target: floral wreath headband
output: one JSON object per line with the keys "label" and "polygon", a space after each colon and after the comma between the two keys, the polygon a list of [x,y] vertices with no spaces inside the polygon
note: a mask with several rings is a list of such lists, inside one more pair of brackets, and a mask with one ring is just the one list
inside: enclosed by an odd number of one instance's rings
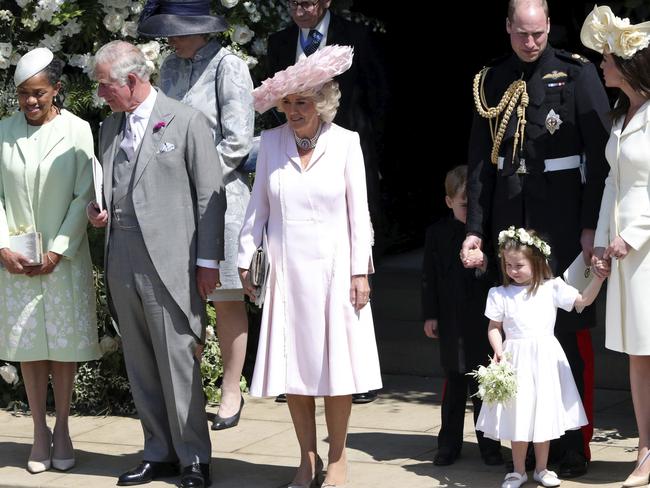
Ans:
{"label": "floral wreath headband", "polygon": [[501,231],[498,236],[498,243],[501,247],[506,241],[511,240],[527,246],[532,246],[536,248],[547,258],[549,258],[551,254],[551,247],[543,240],[537,236],[533,236],[528,233],[526,229],[522,228],[515,229],[515,226],[511,226],[506,230]]}
{"label": "floral wreath headband", "polygon": [[593,10],[586,18],[580,33],[581,42],[587,47],[600,53],[608,52],[624,59],[630,59],[639,51],[646,48],[650,45],[650,22],[644,22],[632,26],[628,18],[622,19],[614,15],[608,6],[595,6]]}

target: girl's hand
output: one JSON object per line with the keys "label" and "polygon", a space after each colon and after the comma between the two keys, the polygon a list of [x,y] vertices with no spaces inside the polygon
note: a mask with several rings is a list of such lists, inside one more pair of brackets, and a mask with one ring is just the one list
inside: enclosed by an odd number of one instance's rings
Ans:
{"label": "girl's hand", "polygon": [[251,301],[255,301],[257,297],[256,292],[256,288],[252,284],[250,280],[250,274],[248,269],[239,268],[238,270],[244,293],[248,296]]}
{"label": "girl's hand", "polygon": [[623,240],[619,234],[614,239],[610,244],[605,251],[604,255],[604,259],[615,258],[619,260],[624,259],[627,255],[631,247],[628,243]]}
{"label": "girl's hand", "polygon": [[498,363],[496,364],[500,363],[503,358],[503,351],[496,352],[496,350],[493,357],[493,362]]}
{"label": "girl's hand", "polygon": [[55,253],[51,251],[49,251],[43,255],[42,264],[39,266],[33,266],[25,268],[25,274],[28,276],[46,275],[52,273],[60,261],[62,257],[60,254]]}
{"label": "girl's hand", "polygon": [[366,275],[355,275],[351,277],[350,294],[350,300],[356,311],[360,310],[369,302],[370,290],[368,280]]}
{"label": "girl's hand", "polygon": [[21,254],[12,251],[8,247],[0,249],[0,261],[10,274],[25,274],[26,270],[29,266],[30,262],[26,257]]}
{"label": "girl's hand", "polygon": [[424,322],[424,332],[426,336],[433,339],[439,339],[438,328],[438,320],[434,319],[429,319]]}

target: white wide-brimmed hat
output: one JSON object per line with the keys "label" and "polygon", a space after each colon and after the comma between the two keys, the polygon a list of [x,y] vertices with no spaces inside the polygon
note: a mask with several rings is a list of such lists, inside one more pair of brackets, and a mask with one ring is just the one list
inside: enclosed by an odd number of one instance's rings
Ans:
{"label": "white wide-brimmed hat", "polygon": [[53,53],[48,48],[40,47],[30,51],[20,58],[16,66],[14,77],[14,84],[17,87],[25,81],[38,73],[48,66],[52,61],[54,57]]}
{"label": "white wide-brimmed hat", "polygon": [[618,18],[608,6],[596,6],[585,20],[580,33],[581,42],[587,47],[600,53],[608,52],[624,59],[629,59],[637,52],[648,47],[650,43],[650,21],[637,24],[630,24],[629,18]]}

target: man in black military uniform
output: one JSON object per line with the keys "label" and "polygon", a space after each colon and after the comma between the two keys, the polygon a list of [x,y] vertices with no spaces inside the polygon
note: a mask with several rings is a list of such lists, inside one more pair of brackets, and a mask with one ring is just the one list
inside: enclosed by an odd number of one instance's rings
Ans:
{"label": "man in black military uniform", "polygon": [[[496,240],[497,233],[511,225],[535,229],[550,243],[552,250],[551,267],[555,276],[561,275],[581,251],[586,261],[591,257],[601,197],[608,169],[604,151],[609,132],[609,103],[594,66],[581,56],[556,49],[548,45],[549,19],[546,0],[510,0],[506,26],[514,52],[484,70],[475,78],[474,95],[477,111],[474,118],[469,147],[469,164],[467,237],[463,244],[461,258],[472,248],[482,247],[484,238]],[[559,475],[565,478],[585,474],[590,456],[589,447],[592,431],[593,354],[589,329],[595,325],[594,307],[590,307],[581,314],[558,311],[555,333],[569,360],[590,424],[581,430],[567,432],[558,443],[552,443],[551,458],[560,461]]]}

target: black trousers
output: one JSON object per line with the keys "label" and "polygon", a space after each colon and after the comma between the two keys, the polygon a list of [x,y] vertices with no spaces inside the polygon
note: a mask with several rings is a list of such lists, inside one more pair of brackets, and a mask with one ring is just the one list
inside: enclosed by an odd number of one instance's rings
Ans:
{"label": "black trousers", "polygon": [[[463,432],[466,402],[469,388],[470,395],[474,395],[478,389],[478,384],[475,379],[462,373],[454,372],[447,372],[442,404],[442,424],[438,436],[438,448],[446,448],[458,453],[462,450]],[[481,431],[475,431],[480,451],[482,456],[500,450],[500,442],[485,437]],[[473,405],[474,423],[475,425],[481,408],[482,402],[476,395],[471,397]]]}
{"label": "black trousers", "polygon": [[[556,331],[556,337],[560,343],[566,355],[572,371],[573,377],[588,417],[591,418],[591,407],[586,400],[585,381],[585,355],[591,355],[591,358],[587,357],[593,364],[593,352],[589,347],[589,350],[581,350],[581,346],[577,332],[568,332],[564,333]],[[568,431],[559,439],[551,441],[551,445],[549,459],[553,461],[560,461],[567,451],[574,451],[589,460],[590,456],[586,451],[583,433],[584,426],[582,429]],[[585,427],[588,429],[592,428],[590,418],[590,425]],[[593,385],[588,386],[593,389]]]}

